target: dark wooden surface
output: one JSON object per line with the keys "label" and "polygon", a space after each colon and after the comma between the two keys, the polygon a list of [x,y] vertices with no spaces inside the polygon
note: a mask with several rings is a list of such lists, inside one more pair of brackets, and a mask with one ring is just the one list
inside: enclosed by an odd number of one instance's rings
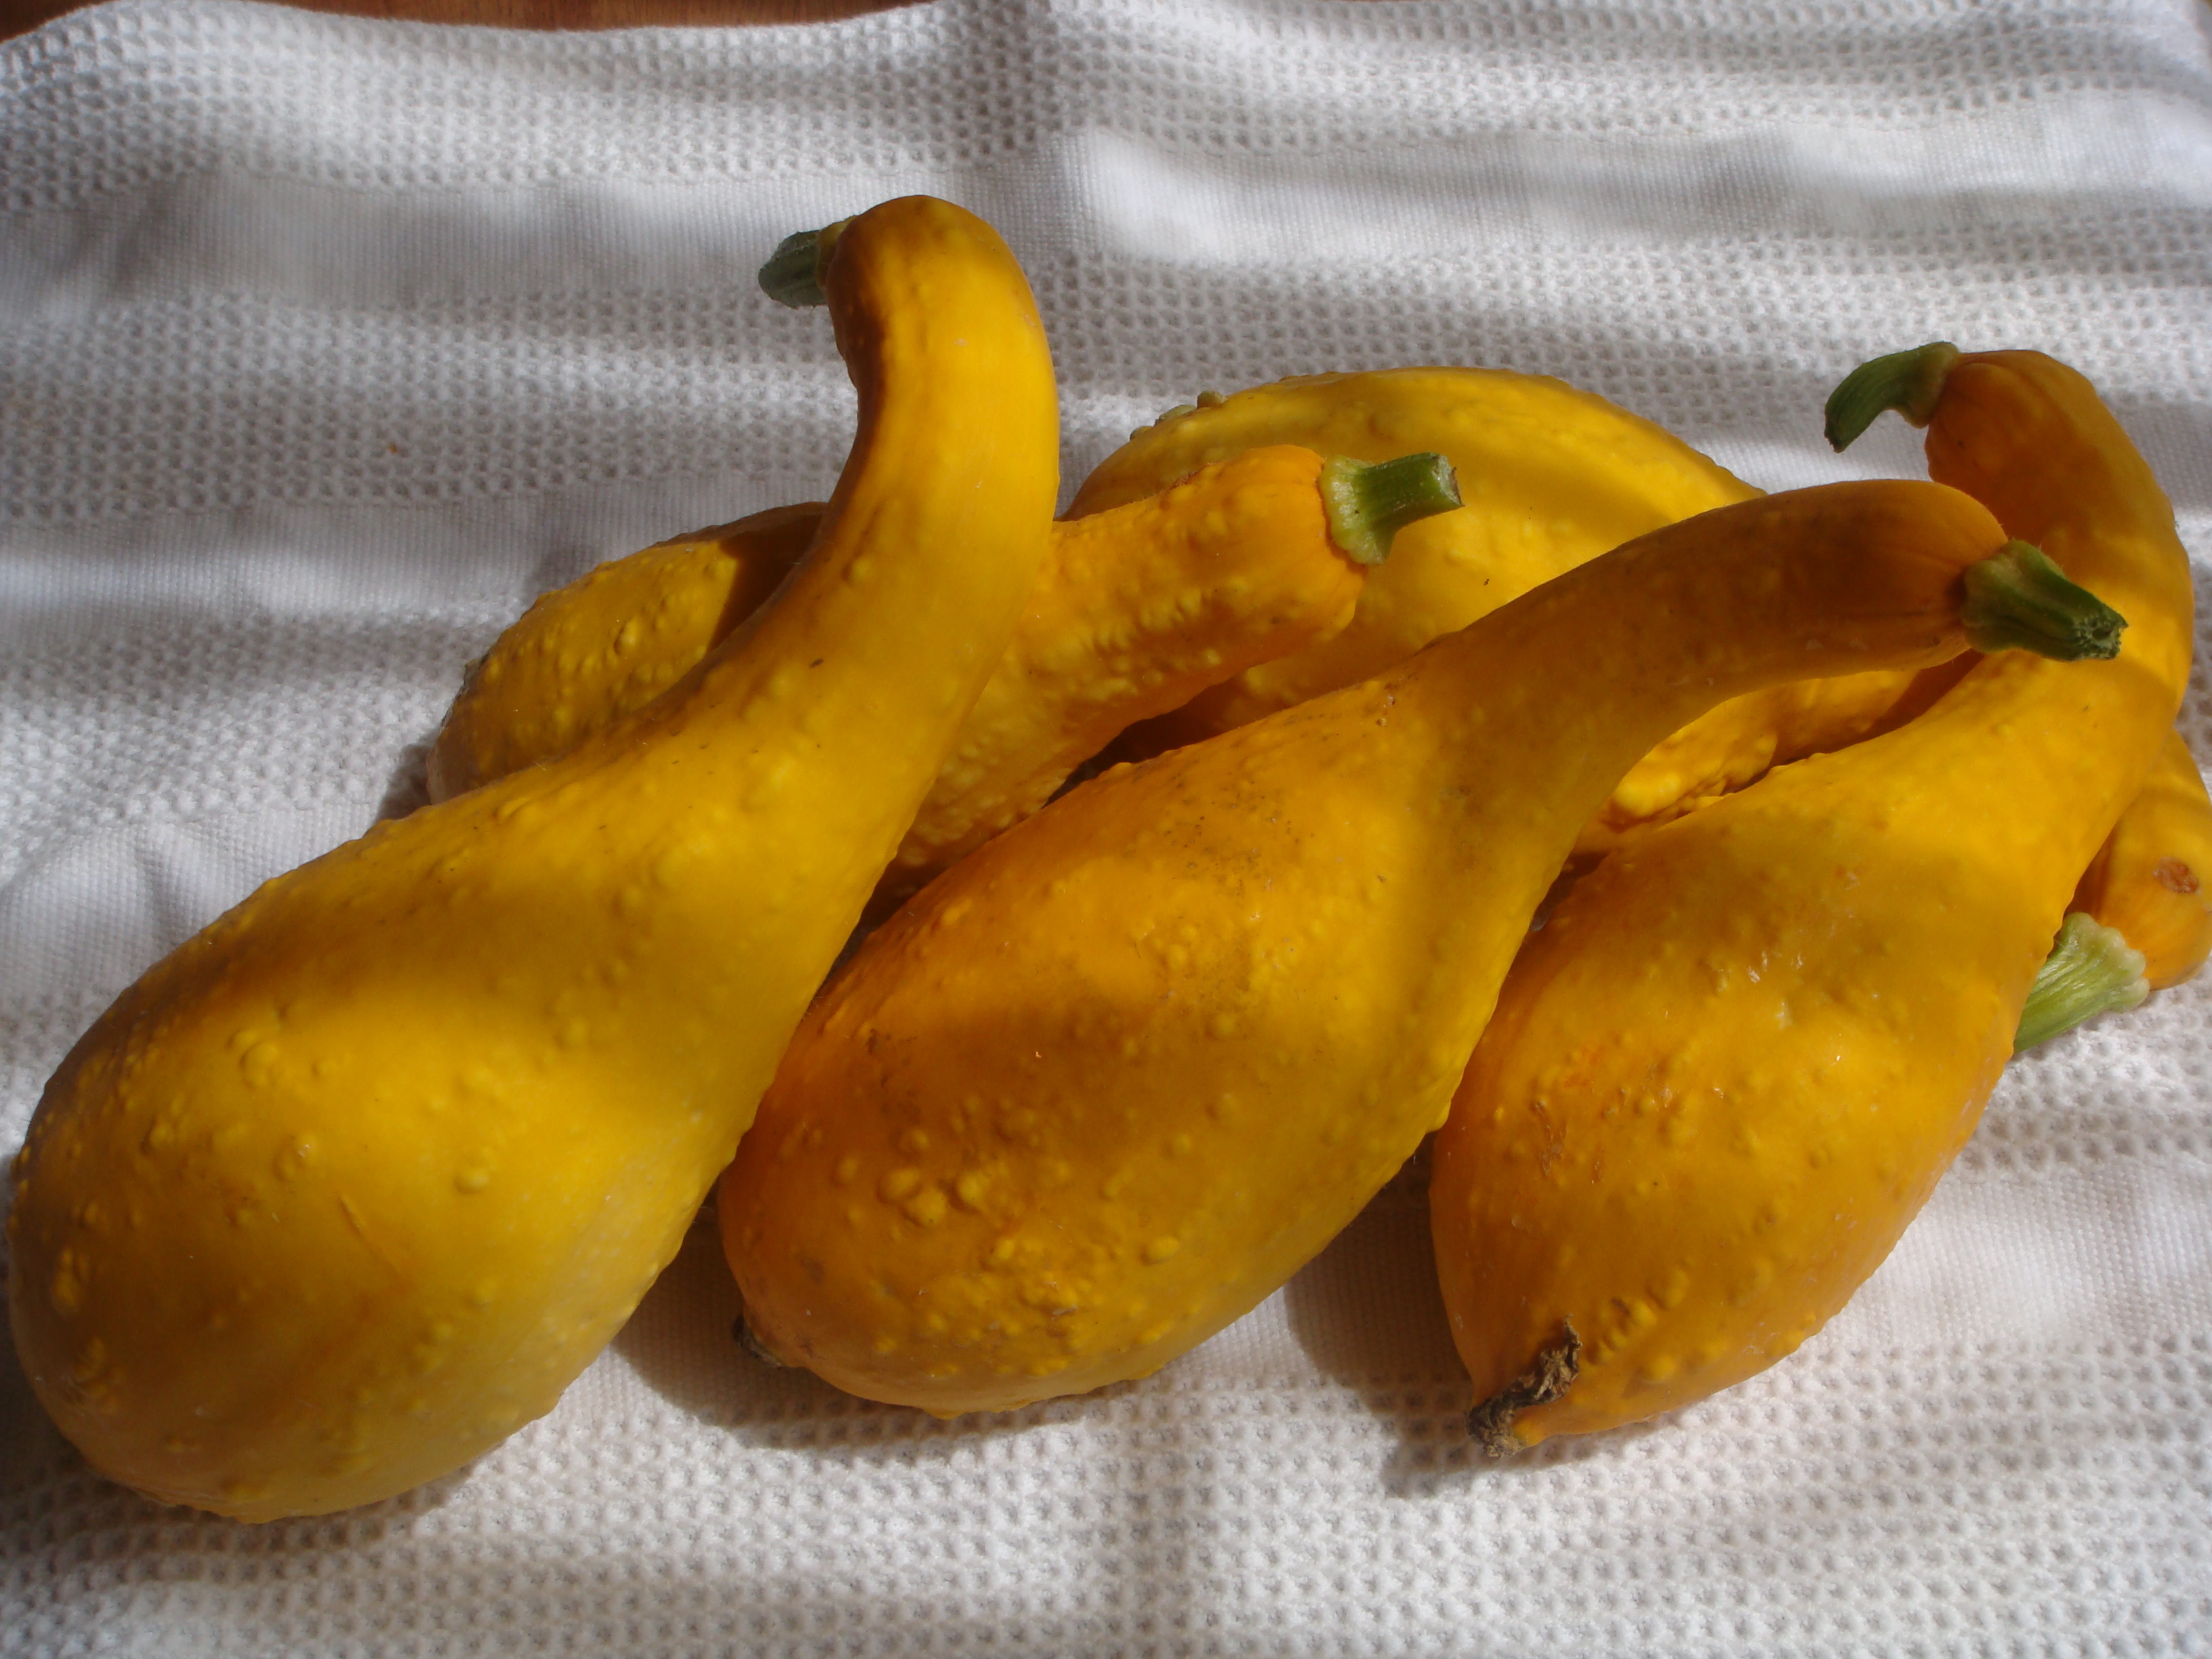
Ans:
{"label": "dark wooden surface", "polygon": [[[907,0],[291,0],[305,9],[381,18],[448,23],[473,23],[518,28],[595,30],[654,25],[733,25],[821,21],[891,9]],[[19,35],[90,0],[0,0],[0,40]]]}

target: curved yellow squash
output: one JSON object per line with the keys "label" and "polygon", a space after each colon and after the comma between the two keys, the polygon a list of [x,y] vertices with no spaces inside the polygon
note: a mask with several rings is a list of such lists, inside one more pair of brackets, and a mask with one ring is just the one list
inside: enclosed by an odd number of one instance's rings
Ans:
{"label": "curved yellow squash", "polygon": [[1008,636],[1031,586],[1054,503],[1057,442],[1052,369],[1026,282],[990,228],[949,204],[909,198],[848,222],[820,266],[839,342],[860,396],[859,437],[808,560],[782,595],[670,695],[572,756],[389,823],[264,887],[144,975],[79,1042],[50,1084],[15,1169],[9,1298],[17,1349],[40,1400],[96,1468],[155,1497],[251,1520],[331,1510],[393,1493],[460,1465],[542,1412],[613,1334],[674,1250]]}
{"label": "curved yellow squash", "polygon": [[[1291,378],[1170,412],[1099,465],[1069,509],[1076,523],[1204,461],[1217,463],[1249,444],[1290,441],[1376,459],[1401,444],[1445,453],[1461,476],[1465,509],[1401,533],[1389,566],[1372,574],[1349,623],[1325,641],[1249,668],[1132,732],[1115,750],[1133,759],[1189,742],[1379,672],[1441,635],[1463,626],[1548,579],[1652,528],[1759,493],[1658,426],[1555,379],[1491,369],[1431,367]],[[1613,848],[1624,833],[1678,816],[1753,781],[1773,765],[1853,742],[1910,718],[1964,668],[1948,665],[1924,684],[1910,671],[1877,671],[1768,687],[1715,707],[1639,758],[1578,837],[1575,855],[1584,863]]]}
{"label": "curved yellow squash", "polygon": [[[1041,806],[1070,775],[1130,723],[1159,714],[1250,665],[1306,647],[1342,628],[1352,615],[1364,572],[1333,538],[1321,455],[1285,444],[1246,452],[1123,507],[1053,526],[1037,583],[1013,639],[969,715],[884,878],[876,906],[886,909],[966,851]],[[651,700],[768,598],[804,545],[819,507],[799,505],[676,539],[611,562],[537,601],[476,665],[443,726],[429,760],[431,793],[437,799],[563,753],[612,720]]]}
{"label": "curved yellow squash", "polygon": [[1960,658],[1922,672],[1879,670],[1772,686],[1722,704],[1664,739],[1633,767],[1577,839],[1577,857],[1584,861],[1616,849],[1625,836],[1672,820],[1753,783],[1776,766],[1855,744],[1904,723],[1928,708],[1971,667],[1971,659]]}
{"label": "curved yellow squash", "polygon": [[1437,1265],[1455,1338],[1482,1402],[1471,1425],[1494,1449],[1609,1427],[1694,1401],[1773,1364],[1821,1326],[1887,1255],[1968,1134],[2008,1056],[2024,1001],[2081,874],[2166,740],[2187,672],[2192,631],[2189,571],[2165,496],[2081,377],[2037,353],[1996,353],[1957,360],[1932,410],[1927,447],[1932,473],[1986,501],[2010,534],[2032,541],[2128,619],[2118,659],[2061,666],[2014,652],[1984,659],[1924,715],[1884,736],[1777,771],[1747,790],[1637,839],[1577,884],[1516,961],[1433,1152],[1431,1210]]}
{"label": "curved yellow squash", "polygon": [[603,564],[568,585],[540,596],[470,669],[431,748],[427,764],[428,798],[441,801],[520,769],[560,757],[622,717],[645,707],[697,665],[715,645],[768,601],[813,544],[826,505],[811,502],[777,507],[673,538]]}
{"label": "curved yellow squash", "polygon": [[[1756,493],[1660,428],[1556,380],[1494,370],[1422,368],[1310,377],[1249,390],[1165,418],[1101,465],[1055,533],[1032,608],[888,875],[878,908],[909,893],[948,862],[1040,805],[1076,766],[1135,721],[1115,757],[1151,755],[1384,667],[1424,643],[1644,529]],[[616,714],[647,702],[766,596],[803,543],[805,507],[788,507],[629,555],[541,599],[491,647],[456,702],[429,759],[434,799],[563,751]],[[1911,718],[1965,671],[1961,661],[1924,676],[1886,670],[1766,688],[1712,709],[1638,760],[1577,840],[1577,857],[1591,860],[1640,826],[1680,816],[1790,760],[1852,743]],[[1398,441],[1445,446],[1482,480],[1462,511],[1401,534],[1371,596],[1315,532],[1255,516],[1245,483],[1262,446],[1334,442],[1382,455]],[[1352,641],[1322,650],[1350,623]]]}
{"label": "curved yellow squash", "polygon": [[1132,722],[1166,712],[1225,676],[1326,639],[1346,626],[1370,574],[1333,539],[1324,499],[1324,458],[1308,448],[1282,444],[1246,453],[1116,510],[1055,526],[1041,580],[1021,625],[885,878],[899,895],[914,890],[954,860],[1039,809],[1073,770]]}
{"label": "curved yellow squash", "polygon": [[1959,573],[2004,540],[1985,509],[1938,485],[1839,485],[1735,506],[1659,532],[1556,580],[1374,679],[1083,786],[951,868],[870,939],[808,1013],[720,1191],[720,1224],[757,1339],[852,1393],[947,1413],[1008,1407],[1147,1374],[1258,1303],[1338,1231],[1439,1121],[1528,923],[1580,825],[1638,755],[1710,703],[1766,681],[1876,664],[1925,665],[1960,651]]}
{"label": "curved yellow squash", "polygon": [[1387,563],[1370,574],[1351,623],[1328,641],[1242,672],[1163,720],[1147,738],[1152,750],[1194,740],[1382,672],[1439,635],[1456,630],[1564,571],[1655,528],[1759,493],[1656,425],[1553,378],[1472,368],[1421,367],[1303,376],[1206,400],[1139,432],[1091,472],[1069,506],[1078,518],[1151,495],[1200,467],[1263,444],[1291,443],[1370,462],[1420,450],[1443,453],[1456,470],[1466,507],[1402,531]]}

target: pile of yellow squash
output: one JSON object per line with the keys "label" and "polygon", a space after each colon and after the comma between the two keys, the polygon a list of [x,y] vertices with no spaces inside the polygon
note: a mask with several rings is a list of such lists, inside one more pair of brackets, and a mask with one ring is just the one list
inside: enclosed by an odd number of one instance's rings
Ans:
{"label": "pile of yellow squash", "polygon": [[55,1073],[15,1167],[9,1302],[18,1352],[52,1417],[96,1468],[153,1497],[249,1519],[328,1511],[388,1496],[459,1466],[553,1404],[666,1265],[709,1188],[757,1347],[858,1394],[944,1414],[1007,1407],[1147,1374],[1254,1306],[1324,1246],[1431,1133],[1436,1258],[1482,1443],[1498,1450],[1644,1418],[1748,1376],[1817,1330],[1886,1255],[1965,1139],[2014,1046],[2188,975],[2212,947],[2212,804],[2173,726],[2193,640],[2189,569],[2157,483],[2084,380],[2041,355],[1928,348],[1869,364],[1830,405],[1838,446],[1887,407],[1927,428],[1930,481],[1849,482],[1765,497],[1651,424],[1548,378],[1441,367],[1308,377],[1175,409],[1097,468],[1058,521],[1055,384],[1030,289],[998,235],[962,209],[915,197],[786,243],[763,275],[780,299],[826,306],[860,398],[856,441],[832,495],[649,548],[542,599],[473,667],[430,761],[433,803],[264,886],[126,990]]}

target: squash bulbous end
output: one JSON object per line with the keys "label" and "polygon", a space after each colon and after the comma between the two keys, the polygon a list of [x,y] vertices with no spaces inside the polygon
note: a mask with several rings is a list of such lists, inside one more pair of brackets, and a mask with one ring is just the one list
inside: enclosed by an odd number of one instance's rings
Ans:
{"label": "squash bulbous end", "polygon": [[2071,581],[2047,556],[2031,544],[2015,539],[1990,557],[1967,568],[1962,577],[1966,593],[1960,615],[1970,646],[1984,653],[2023,648],[2054,660],[2108,659],[2118,656],[2126,620],[2087,590]]}
{"label": "squash bulbous end", "polygon": [[1834,450],[1840,453],[1865,431],[1882,411],[1894,409],[1916,428],[1927,426],[1950,371],[1962,354],[1950,342],[1936,343],[1872,359],[1851,371],[1830,395],[1825,408],[1824,434]]}
{"label": "squash bulbous end", "polygon": [[2069,914],[2026,1000],[2013,1046],[2015,1054],[2053,1038],[2098,1015],[2138,1007],[2149,994],[2145,957],[2115,929],[2101,924],[2084,911]]}
{"label": "squash bulbous end", "polygon": [[1467,1419],[1469,1436],[1491,1456],[1497,1459],[1525,1449],[1534,1443],[1522,1439],[1514,1431],[1514,1421],[1522,1411],[1562,1398],[1579,1374],[1582,1343],[1571,1322],[1567,1322],[1559,1341],[1540,1351],[1528,1370],[1506,1388],[1473,1407]]}

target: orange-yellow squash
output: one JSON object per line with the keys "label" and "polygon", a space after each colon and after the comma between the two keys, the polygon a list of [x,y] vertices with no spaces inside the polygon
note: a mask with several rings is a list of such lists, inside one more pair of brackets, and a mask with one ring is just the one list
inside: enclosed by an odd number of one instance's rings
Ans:
{"label": "orange-yellow squash", "polygon": [[[1380,561],[1399,525],[1456,506],[1446,471],[1416,456],[1379,467],[1324,459],[1297,446],[1270,446],[1207,467],[1151,497],[1054,527],[1037,584],[1007,651],[985,688],[885,876],[879,905],[905,896],[954,859],[1042,805],[1071,773],[1127,725],[1178,706],[1200,689],[1266,658],[1299,649],[1340,629],[1352,614],[1366,565]],[[433,749],[429,767],[434,799],[560,754],[618,716],[647,702],[767,598],[802,547],[817,508],[795,506],[664,544],[608,564],[538,601],[473,669]]]}
{"label": "orange-yellow squash", "polygon": [[2170,734],[2142,790],[2130,801],[2076,889],[2072,908],[2028,994],[2014,1042],[2017,1050],[2049,1040],[2100,1014],[2136,1008],[2155,989],[2173,986],[2195,975],[2212,951],[2212,902],[2203,891],[2202,872],[2212,871],[2212,805],[2194,759],[2177,732]]}
{"label": "orange-yellow squash", "polygon": [[775,508],[666,541],[600,566],[566,586],[543,595],[471,667],[432,746],[426,767],[428,799],[441,801],[530,765],[559,758],[621,717],[644,707],[699,664],[712,648],[769,599],[812,544],[825,505],[811,502]]}
{"label": "orange-yellow squash", "polygon": [[[1559,381],[1493,370],[1431,368],[1309,377],[1249,390],[1167,416],[1100,465],[1055,536],[1032,609],[884,883],[878,909],[1044,800],[1071,771],[1127,726],[1138,726],[1113,753],[1139,758],[1366,674],[1641,530],[1756,493],[1660,428]],[[561,752],[610,718],[647,701],[769,593],[803,542],[805,507],[790,507],[646,550],[540,599],[473,670],[429,757],[433,799]],[[1680,815],[1790,759],[1853,743],[1911,717],[1965,671],[1962,660],[1924,676],[1885,670],[1767,688],[1714,708],[1638,761],[1577,841],[1577,855],[1587,863],[1638,826]],[[1414,441],[1448,447],[1483,479],[1469,508],[1409,535],[1373,597],[1313,533],[1248,518],[1213,524],[1261,444],[1352,442],[1373,453]],[[1190,466],[1199,471],[1158,496],[1122,497]],[[1352,620],[1352,641],[1320,650]],[[1119,572],[1110,592],[1085,586]]]}
{"label": "orange-yellow squash", "polygon": [[1351,623],[1325,642],[1240,672],[1146,732],[1147,752],[1200,738],[1382,672],[1437,636],[1461,628],[1559,573],[1654,528],[1759,493],[1668,433],[1599,397],[1552,378],[1473,368],[1419,367],[1297,377],[1174,410],[1097,465],[1075,495],[1068,515],[1078,518],[1147,496],[1198,468],[1263,444],[1291,443],[1370,462],[1419,450],[1443,453],[1457,471],[1468,508],[1409,528],[1396,538],[1389,562],[1370,575]]}
{"label": "orange-yellow squash", "polygon": [[49,1085],[15,1170],[9,1297],[16,1347],[39,1398],[97,1469],[157,1498],[251,1520],[331,1510],[392,1494],[457,1467],[544,1411],[620,1325],[678,1245],[1021,612],[1042,554],[1056,489],[1055,396],[1050,362],[1026,282],[991,228],[950,204],[907,198],[825,233],[819,279],[859,394],[860,432],[810,556],[781,594],[671,695],[570,756],[393,822],[268,884],[149,971],[81,1039]]}
{"label": "orange-yellow squash", "polygon": [[1470,1426],[1494,1449],[1624,1424],[1700,1398],[1773,1364],[1823,1324],[1885,1256],[1967,1136],[2011,1051],[2022,1006],[2079,877],[2166,740],[2187,672],[2192,635],[2190,576],[2165,496],[2082,378],[2037,353],[1953,354],[1928,415],[1930,471],[1987,502],[2011,535],[2033,540],[2128,618],[2118,659],[2063,667],[2016,653],[1984,659],[1918,720],[1855,747],[1780,769],[1742,793],[1639,837],[1580,882],[1522,951],[1434,1148],[1431,1212],[1443,1298],[1479,1402]]}
{"label": "orange-yellow squash", "polygon": [[1750,784],[1778,765],[1851,744],[1899,726],[1924,710],[1971,666],[1971,657],[1961,657],[1923,672],[1879,670],[1774,686],[1724,702],[1663,740],[1633,767],[1579,836],[1575,854],[1583,864],[1619,847],[1623,836],[1684,815]]}
{"label": "orange-yellow squash", "polygon": [[1003,1407],[1147,1374],[1255,1305],[1341,1229],[1439,1121],[1530,917],[1581,824],[1638,754],[1714,701],[1783,677],[1940,660],[1961,649],[1960,573],[2003,543],[1996,521],[1967,497],[1932,484],[1844,484],[1735,506],[1656,532],[1554,580],[1373,679],[1085,784],[953,867],[869,939],[808,1013],[719,1193],[720,1226],[757,1340],[853,1393],[947,1413]]}
{"label": "orange-yellow squash", "polygon": [[1058,526],[1048,549],[1048,579],[1039,582],[1022,624],[884,878],[895,897],[920,887],[941,869],[1040,808],[1070,774],[1129,724],[1175,708],[1205,685],[1341,631],[1400,526],[1459,505],[1449,469],[1432,455],[1397,455],[1373,465],[1282,444],[1249,452],[1122,508]]}
{"label": "orange-yellow squash", "polygon": [[2077,887],[2072,907],[2119,933],[2144,958],[2145,978],[2150,989],[2167,988],[2195,975],[2212,952],[2212,802],[2193,756],[2178,733],[2169,733],[2142,792],[2131,801]]}
{"label": "orange-yellow squash", "polygon": [[[1372,574],[1349,624],[1324,641],[1249,668],[1132,732],[1114,752],[1134,759],[1209,735],[1374,673],[1555,575],[1651,528],[1759,493],[1662,428],[1557,380],[1498,370],[1433,367],[1298,377],[1171,411],[1103,462],[1083,484],[1069,510],[1076,520],[1137,496],[1202,462],[1218,462],[1255,443],[1291,442],[1374,459],[1410,447],[1443,453],[1461,473],[1468,508],[1401,534],[1389,567]],[[1677,816],[1793,758],[1849,744],[1911,716],[1964,668],[1958,664],[1923,681],[1908,671],[1877,671],[1771,687],[1717,706],[1637,762],[1577,839],[1576,856],[1586,864],[1638,825]]]}

